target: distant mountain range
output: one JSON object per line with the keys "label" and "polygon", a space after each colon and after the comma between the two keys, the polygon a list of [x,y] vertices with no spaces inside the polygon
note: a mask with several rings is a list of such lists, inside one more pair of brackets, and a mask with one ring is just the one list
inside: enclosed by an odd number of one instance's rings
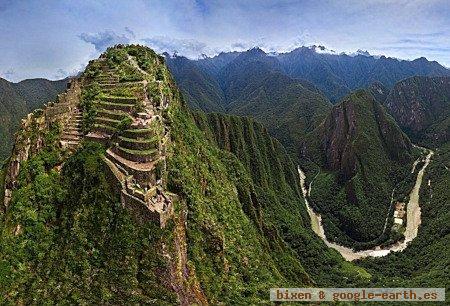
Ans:
{"label": "distant mountain range", "polygon": [[[244,52],[221,53],[213,58],[206,57],[198,60],[191,60],[184,57],[165,54],[167,63],[188,103],[192,108],[210,112],[222,112],[250,116],[260,121],[268,128],[272,135],[278,138],[291,153],[296,154],[306,134],[314,129],[323,120],[330,110],[332,103],[336,104],[340,98],[359,88],[368,88],[378,102],[384,104],[391,90],[397,82],[409,77],[418,76],[450,76],[450,71],[436,62],[421,58],[411,61],[401,60],[379,56],[372,56],[365,52],[358,52],[353,55],[327,53],[317,47],[302,47],[288,53],[278,54],[268,54],[257,47]],[[445,138],[445,120],[439,118],[441,125],[435,127],[440,131],[427,131],[441,139]],[[397,119],[394,103],[391,98],[386,106],[389,112]],[[411,137],[407,127],[400,124]]]}
{"label": "distant mountain range", "polygon": [[[312,178],[316,175],[311,195],[311,201],[324,216],[324,226],[330,239],[346,245],[362,248],[377,244],[392,238],[391,233],[383,231],[393,189],[399,184],[406,184],[415,153],[410,138],[417,144],[434,147],[449,141],[450,95],[449,87],[450,71],[436,62],[431,62],[423,58],[411,61],[405,61],[382,56],[375,57],[363,52],[351,56],[344,54],[331,54],[312,48],[303,47],[284,54],[268,54],[257,48],[244,52],[222,53],[215,57],[192,60],[183,57],[166,55],[167,63],[190,106],[208,112],[220,112],[252,117],[261,122],[285,147],[294,159],[306,168]],[[397,187],[399,199],[403,196]]]}
{"label": "distant mountain range", "polygon": [[30,79],[15,83],[0,78],[0,137],[1,141],[0,152],[0,161],[8,157],[10,153],[14,139],[13,136],[19,125],[20,119],[24,117],[30,112],[37,108],[41,107],[45,103],[54,100],[58,94],[65,90],[68,79],[56,81],[52,81],[44,79]]}
{"label": "distant mountain range", "polygon": [[[242,52],[221,53],[213,58],[208,57],[196,60],[190,60],[183,57],[166,55],[168,65],[178,82],[183,92],[188,93],[189,100],[195,100],[195,106],[205,111],[218,110],[229,102],[230,96],[229,88],[224,87],[230,70],[255,60],[255,58],[276,70],[294,79],[307,80],[316,86],[334,103],[355,89],[368,87],[375,82],[379,82],[390,90],[397,81],[413,76],[450,76],[450,70],[434,61],[429,61],[423,57],[410,61],[381,56],[372,56],[366,52],[360,51],[353,55],[328,53],[322,52],[321,45],[311,47],[301,47],[287,53],[275,54],[268,54],[258,48]],[[195,78],[189,82],[187,77],[192,75],[195,70]],[[206,96],[210,98],[204,106]],[[194,88],[188,86],[195,82]],[[203,99],[198,99],[199,95]],[[232,89],[236,89],[235,85]]]}

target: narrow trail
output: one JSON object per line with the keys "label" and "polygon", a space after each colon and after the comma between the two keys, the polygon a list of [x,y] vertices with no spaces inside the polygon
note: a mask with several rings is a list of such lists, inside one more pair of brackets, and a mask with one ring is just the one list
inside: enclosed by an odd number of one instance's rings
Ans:
{"label": "narrow trail", "polygon": [[[421,223],[421,213],[419,203],[419,195],[424,173],[431,160],[431,158],[434,153],[430,149],[425,159],[425,162],[420,171],[418,172],[415,184],[411,192],[407,208],[407,221],[405,233],[405,239],[383,249],[379,245],[371,249],[360,251],[354,251],[353,249],[328,241],[322,223],[322,218],[320,214],[313,211],[308,201],[308,197],[311,191],[311,183],[309,184],[309,188],[307,188],[305,183],[306,175],[299,166],[298,171],[300,179],[301,188],[305,201],[308,213],[311,220],[311,226],[314,232],[324,241],[327,246],[336,250],[348,261],[352,261],[358,259],[366,257],[380,257],[385,256],[391,252],[403,251],[407,246],[418,234],[418,228]],[[418,159],[413,165],[413,173],[415,168],[419,161]]]}

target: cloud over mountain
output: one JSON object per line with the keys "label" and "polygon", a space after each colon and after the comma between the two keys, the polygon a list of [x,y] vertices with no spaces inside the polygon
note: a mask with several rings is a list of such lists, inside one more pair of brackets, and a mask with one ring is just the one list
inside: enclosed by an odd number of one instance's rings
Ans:
{"label": "cloud over mountain", "polygon": [[119,43],[126,44],[130,42],[130,39],[126,35],[122,35],[116,34],[114,31],[108,30],[96,33],[81,33],[79,36],[80,39],[88,43],[93,44],[97,51],[102,52],[108,47]]}

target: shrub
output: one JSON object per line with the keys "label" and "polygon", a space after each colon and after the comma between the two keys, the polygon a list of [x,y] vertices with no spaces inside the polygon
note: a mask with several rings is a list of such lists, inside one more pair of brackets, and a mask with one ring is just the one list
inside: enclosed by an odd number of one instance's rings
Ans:
{"label": "shrub", "polygon": [[123,132],[124,131],[130,127],[132,123],[132,119],[128,116],[125,116],[117,125],[117,130],[118,128],[119,132]]}

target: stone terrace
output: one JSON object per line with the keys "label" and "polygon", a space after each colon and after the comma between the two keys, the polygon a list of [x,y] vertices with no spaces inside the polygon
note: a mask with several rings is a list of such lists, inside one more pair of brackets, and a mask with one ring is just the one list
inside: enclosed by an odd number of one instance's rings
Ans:
{"label": "stone terrace", "polygon": [[87,79],[85,86],[100,86],[100,92],[95,102],[97,112],[92,129],[86,136],[88,139],[106,144],[108,148],[104,159],[110,170],[112,176],[117,182],[117,187],[121,195],[123,205],[130,208],[135,216],[139,219],[157,221],[162,227],[173,212],[172,202],[173,196],[164,191],[163,172],[165,168],[165,141],[168,137],[163,124],[160,113],[162,109],[161,105],[156,105],[148,98],[146,90],[148,81],[121,82],[116,69],[111,69],[105,59],[101,58],[96,61],[96,65],[101,68],[100,74],[91,79]]}

